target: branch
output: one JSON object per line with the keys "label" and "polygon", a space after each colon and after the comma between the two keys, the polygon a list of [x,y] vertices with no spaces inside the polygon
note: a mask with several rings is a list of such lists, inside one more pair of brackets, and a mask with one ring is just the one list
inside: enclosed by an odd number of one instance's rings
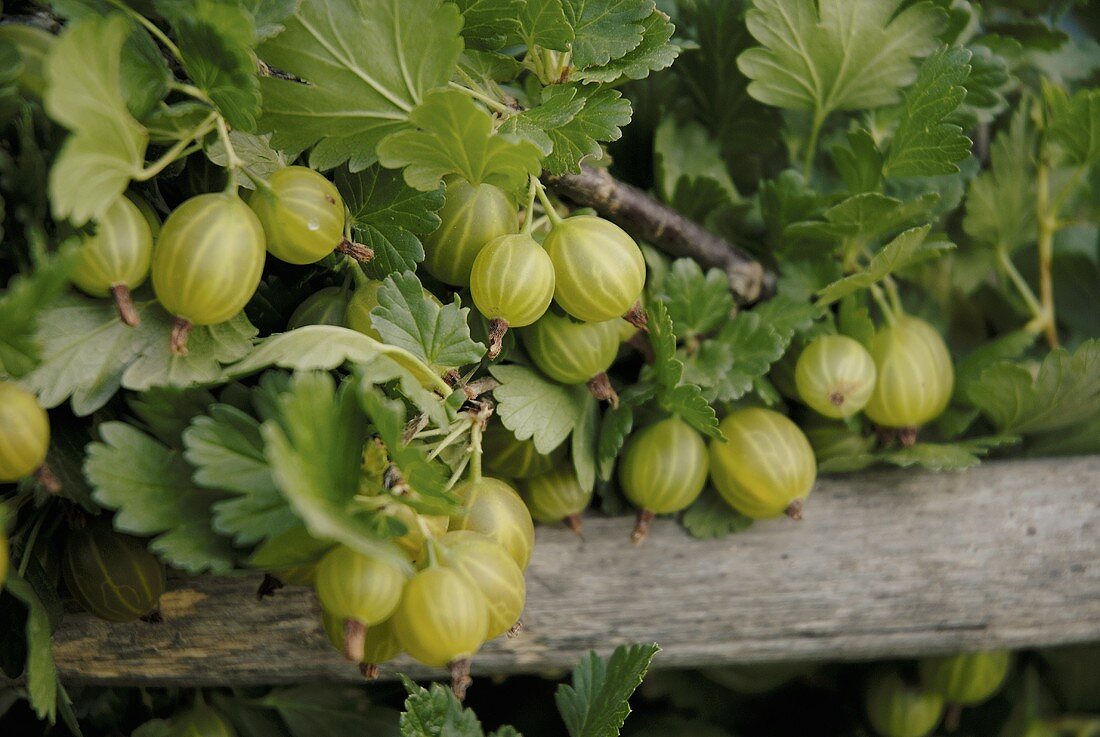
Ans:
{"label": "branch", "polygon": [[731,290],[741,303],[749,304],[772,295],[775,288],[775,276],[747,253],[634,186],[615,179],[606,170],[583,167],[580,174],[544,175],[543,180],[559,194],[580,205],[591,207],[640,239],[651,243],[671,256],[692,258],[705,267],[717,267],[727,272]]}

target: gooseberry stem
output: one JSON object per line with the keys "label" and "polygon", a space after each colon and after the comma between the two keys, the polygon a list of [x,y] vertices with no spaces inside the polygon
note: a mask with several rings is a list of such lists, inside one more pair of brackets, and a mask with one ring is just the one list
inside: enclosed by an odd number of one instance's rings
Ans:
{"label": "gooseberry stem", "polygon": [[1059,347],[1059,338],[1056,329],[1052,274],[1053,246],[1054,236],[1057,230],[1057,211],[1050,206],[1050,171],[1049,162],[1044,158],[1038,166],[1036,178],[1037,197],[1036,202],[1038,229],[1038,246],[1040,299],[1045,320],[1044,330],[1048,344],[1051,349]]}
{"label": "gooseberry stem", "polygon": [[153,23],[143,15],[119,0],[109,0],[110,4],[121,10],[141,25],[152,35],[182,64],[183,60],[180,50],[176,44]]}
{"label": "gooseberry stem", "polygon": [[156,161],[152,164],[144,168],[133,178],[138,181],[146,181],[156,176],[175,161],[183,156],[194,152],[187,149],[193,142],[210,132],[216,124],[216,120],[220,117],[216,112],[213,112],[187,136],[178,141]]}
{"label": "gooseberry stem", "polygon": [[883,314],[884,318],[888,324],[893,325],[896,318],[896,314],[884,295],[882,289],[875,283],[870,286],[870,291]]}
{"label": "gooseberry stem", "polygon": [[552,227],[556,226],[561,223],[563,219],[559,215],[550,201],[546,193],[545,188],[539,179],[536,177],[532,179],[535,183],[536,193],[546,213],[546,215],[550,220]]}
{"label": "gooseberry stem", "polygon": [[470,463],[470,480],[477,482],[481,480],[482,476],[482,458],[483,454],[482,441],[483,430],[480,418],[475,415],[470,431],[470,444],[471,448]]}
{"label": "gooseberry stem", "polygon": [[20,577],[24,576],[27,568],[32,557],[34,547],[41,528],[46,518],[46,514],[39,514],[39,515],[27,536],[24,546],[24,553],[17,570]]}
{"label": "gooseberry stem", "polygon": [[[1031,288],[1015,266],[1006,248],[998,245],[996,252],[998,264],[1003,272],[1013,284],[1016,290],[1027,306],[1029,311],[1034,319],[1033,322],[1041,323],[1045,318],[1042,306]],[[1042,331],[1042,326],[1038,324],[1038,329]]]}
{"label": "gooseberry stem", "polygon": [[534,212],[534,203],[536,198],[537,184],[537,177],[531,175],[525,214],[525,219],[522,234],[526,236],[530,236],[535,221]]}
{"label": "gooseberry stem", "polygon": [[481,102],[495,111],[504,115],[508,115],[513,112],[507,105],[485,94],[473,89],[452,81],[448,83],[452,89],[456,89]]}
{"label": "gooseberry stem", "polygon": [[887,274],[883,281],[890,303],[895,314],[899,315],[903,315],[905,311],[900,298],[897,282],[891,275]]}
{"label": "gooseberry stem", "polygon": [[803,179],[808,183],[811,174],[821,128],[824,122],[825,116],[819,109],[815,109],[806,148],[803,169]]}

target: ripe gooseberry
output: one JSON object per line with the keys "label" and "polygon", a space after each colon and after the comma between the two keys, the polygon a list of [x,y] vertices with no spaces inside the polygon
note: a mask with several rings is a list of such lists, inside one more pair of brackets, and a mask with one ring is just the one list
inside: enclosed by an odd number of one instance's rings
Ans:
{"label": "ripe gooseberry", "polygon": [[291,330],[308,325],[329,325],[344,326],[350,297],[350,293],[345,288],[336,286],[322,288],[302,301],[292,314],[288,321],[287,328]]}
{"label": "ripe gooseberry", "polygon": [[251,195],[248,203],[258,218],[266,235],[266,247],[269,253],[284,262],[302,265],[316,262],[341,247],[359,260],[368,261],[374,253],[352,252],[354,245],[344,239],[345,213],[344,202],[336,186],[324,176],[310,168],[301,166],[289,166],[271,173],[265,186],[260,186]]}
{"label": "ripe gooseberry", "polygon": [[136,205],[124,196],[119,196],[97,224],[96,233],[83,240],[73,267],[71,277],[74,284],[88,295],[101,298],[109,295],[113,297],[122,322],[130,326],[136,326],[141,322],[131,299],[131,291],[144,282],[149,273],[153,250],[152,234],[148,222]]}
{"label": "ripe gooseberry", "polygon": [[881,670],[874,673],[869,683],[865,701],[865,707],[868,720],[875,731],[883,737],[924,737],[933,731],[940,719],[943,709],[943,700],[937,693],[920,689],[907,684],[898,672],[891,670]]}
{"label": "ripe gooseberry", "polygon": [[236,194],[221,192],[195,196],[183,203],[167,218],[153,252],[152,281],[158,300],[176,318],[172,330],[171,348],[174,353],[185,354],[187,337],[193,325],[209,325],[224,322],[240,312],[255,292],[260,280],[265,258],[265,239],[262,226],[252,211]]}
{"label": "ripe gooseberry", "polygon": [[314,585],[321,607],[343,621],[345,637],[345,657],[353,662],[362,662],[365,637],[368,627],[379,624],[391,616],[399,603],[406,580],[406,574],[391,562],[376,556],[365,555],[341,544],[325,554],[317,568]]}
{"label": "ripe gooseberry", "polygon": [[482,593],[488,606],[489,622],[486,640],[492,639],[512,629],[518,622],[525,603],[526,590],[524,573],[504,547],[482,534],[467,530],[450,531],[437,540],[440,564],[461,574]]}
{"label": "ripe gooseberry", "polygon": [[66,540],[62,569],[67,588],[84,609],[104,620],[115,622],[129,622],[154,613],[166,588],[166,573],[164,565],[149,551],[142,540],[114,531],[106,519],[97,519],[90,522],[82,529],[72,529]]}
{"label": "ripe gooseberry", "polygon": [[467,480],[455,487],[454,493],[463,508],[450,519],[450,530],[469,530],[480,533],[502,545],[523,570],[527,568],[534,545],[534,527],[529,511],[516,491],[505,482],[490,476]]}
{"label": "ripe gooseberry", "polygon": [[996,693],[1004,684],[1011,662],[1011,654],[1007,651],[988,651],[922,659],[919,664],[921,680],[924,687],[939,694],[948,704],[972,705],[982,702]]}
{"label": "ripe gooseberry", "polygon": [[804,501],[810,492],[816,477],[816,463],[813,451],[807,439],[798,426],[782,414],[762,408],[748,408],[733,412],[721,421],[719,428],[728,440],[712,439],[709,448],[711,477],[718,492],[734,509],[753,519],[766,519],[786,514],[794,519],[800,519]]}
{"label": "ripe gooseberry", "polygon": [[0,482],[13,482],[36,471],[45,462],[50,440],[50,427],[47,413],[40,405],[34,395],[12,381],[0,381]]}
{"label": "ripe gooseberry", "polygon": [[528,234],[498,236],[483,247],[474,260],[470,277],[470,282],[473,300],[479,311],[490,320],[488,358],[493,359],[499,355],[503,337],[508,328],[526,326],[536,322],[546,311],[554,295],[555,273],[554,265],[544,249]]}
{"label": "ripe gooseberry", "polygon": [[871,420],[882,427],[902,429],[902,441],[910,445],[914,441],[917,428],[939,416],[950,402],[954,384],[954,370],[946,344],[938,332],[926,321],[902,314],[878,331],[873,338],[870,351],[876,366],[878,376],[874,391],[864,411]]}
{"label": "ripe gooseberry", "polygon": [[474,185],[457,177],[447,183],[445,203],[438,213],[441,220],[440,227],[424,239],[425,258],[423,265],[430,274],[444,283],[457,286],[469,286],[474,260],[483,247],[497,237],[516,232],[518,225],[518,213],[516,207],[505,193],[497,187],[487,184]]}
{"label": "ripe gooseberry", "polygon": [[613,406],[617,406],[618,399],[605,372],[615,360],[620,346],[618,320],[582,323],[548,310],[540,319],[521,333],[525,347],[538,368],[548,377],[563,384],[586,384],[597,399],[610,401]]}
{"label": "ripe gooseberry", "polygon": [[560,445],[549,454],[539,454],[532,438],[520,440],[499,421],[490,421],[482,437],[483,461],[488,472],[495,476],[518,480],[525,479],[548,471],[564,458],[565,445]]}
{"label": "ripe gooseberry", "polygon": [[[374,680],[379,674],[379,665],[395,658],[402,652],[402,647],[397,637],[392,618],[368,628],[365,636],[363,660],[360,664],[360,671],[364,677]],[[334,648],[341,652],[344,652],[344,630],[342,620],[329,612],[322,610],[322,624],[325,632]]]}
{"label": "ripe gooseberry", "polygon": [[642,293],[646,271],[644,258],[635,241],[617,225],[598,217],[585,215],[563,219],[552,227],[543,244],[552,261],[556,275],[555,300],[570,315],[586,322],[600,322],[622,317],[632,310]]}
{"label": "ripe gooseberry", "polygon": [[224,715],[204,703],[199,702],[188,710],[176,714],[171,718],[168,733],[171,737],[237,737],[237,733]]}
{"label": "ripe gooseberry", "polygon": [[484,596],[464,575],[455,570],[440,566],[433,566],[418,572],[408,582],[393,621],[398,640],[405,651],[416,660],[426,665],[437,667],[450,665],[455,693],[461,698],[469,684],[469,660],[486,640],[490,619],[488,607]]}
{"label": "ripe gooseberry", "polygon": [[795,372],[796,387],[803,402],[823,416],[835,419],[847,418],[861,410],[869,401],[875,386],[876,374],[875,364],[869,352],[857,341],[844,335],[824,335],[813,340],[802,352],[797,361]]}
{"label": "ripe gooseberry", "polygon": [[680,418],[673,416],[650,425],[633,435],[628,442],[619,466],[620,485],[627,499],[640,509],[637,523],[631,536],[632,542],[639,543],[645,538],[649,524],[656,514],[669,514],[683,510],[696,500],[705,486],[708,470],[707,446],[701,435]]}
{"label": "ripe gooseberry", "polygon": [[574,471],[570,468],[558,468],[527,479],[521,486],[521,495],[535,521],[546,523],[564,522],[578,535],[582,528],[581,514],[590,504],[593,494],[593,489],[585,489],[578,480]]}

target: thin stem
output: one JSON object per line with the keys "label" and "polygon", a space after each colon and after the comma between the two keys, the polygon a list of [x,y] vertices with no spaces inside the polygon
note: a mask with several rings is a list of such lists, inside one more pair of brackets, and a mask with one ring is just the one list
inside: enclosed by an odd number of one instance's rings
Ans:
{"label": "thin stem", "polygon": [[482,458],[483,454],[482,441],[483,430],[480,419],[475,416],[470,432],[470,443],[471,447],[470,466],[470,480],[475,481],[480,481],[482,477]]}
{"label": "thin stem", "polygon": [[230,138],[229,133],[228,126],[223,116],[218,115],[216,121],[219,138],[226,150],[228,175],[225,191],[230,192],[235,192],[237,188],[237,176],[238,172],[243,166],[243,162],[237,154]]}
{"label": "thin stem", "polygon": [[803,177],[808,183],[816,153],[817,145],[820,133],[825,117],[817,108],[815,110],[807,143],[803,168]]}
{"label": "thin stem", "polygon": [[1037,171],[1037,210],[1040,299],[1046,323],[1044,327],[1048,345],[1051,349],[1058,347],[1059,343],[1055,322],[1055,308],[1053,292],[1052,268],[1054,237],[1057,227],[1056,213],[1051,209],[1050,196],[1050,173],[1049,162],[1044,159],[1040,164]]}
{"label": "thin stem", "polygon": [[30,560],[33,554],[33,550],[35,545],[41,528],[46,518],[46,514],[39,514],[39,515],[28,535],[24,548],[23,555],[18,568],[18,573],[20,577],[24,576]]}
{"label": "thin stem", "polygon": [[870,290],[873,297],[883,313],[884,318],[888,324],[892,325],[896,322],[897,315],[890,304],[887,300],[881,288],[876,284],[871,284]]}
{"label": "thin stem", "polygon": [[1075,170],[1066,184],[1058,193],[1051,206],[1051,216],[1057,218],[1069,198],[1080,184],[1080,180],[1088,170],[1088,165],[1082,165]]}
{"label": "thin stem", "polygon": [[192,142],[205,135],[213,128],[216,119],[221,117],[212,112],[203,122],[186,137],[178,141],[155,162],[151,165],[146,167],[133,178],[138,181],[147,181],[157,175],[179,158],[185,154]]}
{"label": "thin stem", "polygon": [[460,91],[481,102],[497,112],[505,115],[509,115],[513,112],[507,105],[485,94],[455,82],[448,82],[449,86]]}
{"label": "thin stem", "polygon": [[999,246],[996,250],[998,264],[1004,273],[1010,280],[1019,294],[1026,304],[1031,315],[1041,321],[1046,319],[1043,308],[1030,286],[1019,272],[1005,248]]}
{"label": "thin stem", "polygon": [[202,102],[213,105],[213,102],[207,93],[201,89],[193,85],[177,81],[169,82],[170,89],[177,91],[192,97]]}
{"label": "thin stem", "polygon": [[428,455],[428,460],[434,459],[444,450],[456,441],[467,429],[463,423],[457,423],[456,427],[450,431]]}
{"label": "thin stem", "polygon": [[542,204],[547,216],[550,220],[552,227],[556,226],[562,222],[562,218],[556,211],[549,199],[546,193],[545,188],[537,177],[534,177],[533,180],[535,184],[536,192],[539,200]]}
{"label": "thin stem", "polygon": [[270,196],[275,196],[275,191],[265,178],[252,170],[242,162],[238,168],[255,184],[257,188],[262,190]]}
{"label": "thin stem", "polygon": [[448,490],[454,487],[454,486],[462,476],[468,464],[469,464],[470,456],[465,456],[461,461],[456,469],[455,469],[446,486]]}
{"label": "thin stem", "polygon": [[897,282],[892,276],[888,274],[883,281],[888,296],[893,309],[896,314],[900,315],[904,314],[904,309],[900,297]]}
{"label": "thin stem", "polygon": [[530,183],[526,208],[525,213],[525,219],[522,235],[530,236],[533,229],[535,219],[534,214],[534,204],[536,197],[536,185],[537,177],[533,175],[530,178]]}
{"label": "thin stem", "polygon": [[121,10],[129,15],[140,24],[163,45],[167,48],[178,61],[182,64],[183,60],[181,52],[174,42],[160,29],[147,18],[120,0],[108,0],[110,4]]}

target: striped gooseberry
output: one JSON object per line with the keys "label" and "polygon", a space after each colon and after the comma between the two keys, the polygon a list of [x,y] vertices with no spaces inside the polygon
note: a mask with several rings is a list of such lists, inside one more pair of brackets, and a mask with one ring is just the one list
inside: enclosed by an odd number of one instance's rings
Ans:
{"label": "striped gooseberry", "polygon": [[880,670],[873,673],[866,692],[865,707],[868,720],[875,731],[883,737],[924,737],[932,732],[939,722],[944,706],[942,698],[937,693],[924,690],[906,683],[901,674],[893,670]]}
{"label": "striped gooseberry", "polygon": [[153,251],[152,234],[148,222],[136,205],[125,196],[120,196],[108,209],[103,218],[98,221],[95,233],[83,240],[71,272],[72,281],[81,290],[93,297],[113,296],[121,319],[126,325],[135,326],[141,322],[131,299],[131,291],[144,282],[149,273]]}
{"label": "striped gooseberry", "polygon": [[167,733],[171,737],[237,737],[237,734],[226,716],[201,701],[185,711],[176,714],[171,717]]}
{"label": "striped gooseberry", "polygon": [[636,543],[644,539],[649,525],[656,514],[669,514],[683,510],[696,500],[705,486],[708,470],[707,446],[701,435],[681,419],[673,416],[649,425],[633,435],[628,442],[619,466],[619,482],[625,495],[640,511],[631,539]]}
{"label": "striped gooseberry", "polygon": [[393,621],[398,640],[405,652],[421,663],[435,667],[450,666],[456,695],[463,696],[469,683],[469,660],[486,640],[490,621],[489,609],[482,593],[460,572],[443,566],[433,566],[417,572],[409,581]]}
{"label": "striped gooseberry", "polygon": [[795,381],[799,396],[805,404],[825,417],[840,419],[850,417],[862,409],[870,399],[875,386],[876,374],[875,364],[870,354],[860,342],[843,335],[823,335],[809,343],[798,358],[795,371]]}
{"label": "striped gooseberry", "polygon": [[467,480],[455,487],[454,494],[462,506],[459,512],[451,517],[450,530],[470,530],[485,535],[503,546],[522,569],[526,569],[534,546],[534,527],[529,511],[517,492],[505,482],[490,476]]}
{"label": "striped gooseberry", "polygon": [[421,559],[425,544],[429,538],[441,536],[447,532],[450,522],[449,516],[443,515],[432,515],[420,514],[406,504],[396,502],[385,506],[383,513],[400,522],[407,532],[390,540],[396,544],[404,551],[409,558],[415,562]]}
{"label": "striped gooseberry", "polygon": [[488,358],[496,358],[500,352],[502,339],[506,329],[531,325],[545,313],[554,295],[555,273],[554,265],[544,249],[526,233],[500,236],[486,244],[477,255],[473,263],[470,279],[473,300],[479,311],[490,321]]}
{"label": "striped gooseberry", "polygon": [[576,533],[580,533],[582,526],[581,515],[590,503],[593,495],[593,489],[585,489],[578,480],[572,468],[560,467],[526,479],[521,485],[521,495],[535,521],[546,523],[564,522]]}
{"label": "striped gooseberry", "polygon": [[939,694],[948,704],[969,705],[978,704],[995,694],[1004,684],[1011,662],[1011,653],[1007,651],[988,651],[982,652],[957,654],[952,656],[927,658],[920,661],[919,668],[922,683],[925,688]]}
{"label": "striped gooseberry", "polygon": [[325,554],[317,568],[314,585],[319,600],[323,608],[343,621],[345,636],[345,656],[353,662],[361,662],[367,628],[382,622],[391,616],[398,606],[406,580],[406,574],[393,563],[380,557],[365,555],[346,546],[340,545]]}
{"label": "striped gooseberry", "polygon": [[38,402],[34,395],[12,381],[0,381],[0,482],[13,482],[36,471],[43,465],[49,447],[50,431],[48,415]]}
{"label": "striped gooseberry", "polygon": [[518,213],[514,204],[502,190],[490,184],[473,185],[463,179],[457,178],[448,182],[445,203],[438,213],[442,225],[424,239],[425,258],[423,265],[430,274],[444,283],[457,286],[469,286],[472,267],[476,256],[486,244],[500,236],[516,232],[518,225]]}
{"label": "striped gooseberry", "polygon": [[142,540],[114,531],[106,519],[97,519],[89,522],[84,528],[71,530],[66,540],[62,570],[67,588],[84,609],[104,620],[115,622],[129,622],[154,613],[166,588],[166,573],[164,565],[149,551]]}
{"label": "striped gooseberry", "polygon": [[224,322],[240,312],[255,292],[260,280],[265,259],[265,238],[262,226],[250,208],[235,194],[222,192],[195,196],[181,204],[165,221],[154,249],[152,269],[152,281],[155,293],[163,306],[175,317],[170,348],[177,354],[186,354],[186,341],[192,325],[208,325]]}
{"label": "striped gooseberry", "polygon": [[903,442],[911,443],[915,438],[916,429],[939,416],[950,402],[954,384],[954,370],[948,349],[941,335],[926,321],[902,314],[878,331],[873,338],[870,351],[876,366],[878,376],[874,391],[864,411],[872,421],[883,427],[903,430]]}
{"label": "striped gooseberry", "polygon": [[816,477],[816,463],[813,451],[805,435],[790,419],[774,411],[760,408],[748,408],[735,411],[722,420],[718,427],[728,440],[712,439],[709,448],[711,477],[718,492],[734,509],[753,519],[766,519],[785,514],[800,520],[803,503],[810,492]]}
{"label": "striped gooseberry", "polygon": [[330,286],[319,290],[302,301],[294,311],[288,321],[287,329],[293,329],[309,325],[329,325],[344,326],[351,294],[345,288],[338,286]]}
{"label": "striped gooseberry", "polygon": [[644,258],[636,242],[618,226],[600,217],[585,215],[564,219],[553,226],[543,244],[552,261],[556,275],[555,300],[570,315],[586,322],[600,322],[622,317],[632,310],[641,295],[645,280],[646,270]]}
{"label": "striped gooseberry", "polygon": [[492,639],[511,630],[518,622],[524,606],[526,594],[524,573],[504,547],[482,534],[467,530],[450,531],[438,539],[439,563],[462,574],[485,598],[489,614],[489,624],[485,640]]}
{"label": "striped gooseberry", "polygon": [[617,405],[618,399],[605,373],[617,356],[620,342],[618,319],[601,322],[579,322],[549,310],[536,322],[521,332],[525,347],[537,367],[548,377],[563,384],[576,384],[585,383],[597,398]]}
{"label": "striped gooseberry", "polygon": [[520,440],[499,421],[490,421],[482,437],[482,446],[484,453],[484,464],[489,473],[495,476],[511,479],[520,480],[547,472],[564,458],[565,448],[562,444],[548,454],[539,453],[532,438]]}
{"label": "striped gooseberry", "polygon": [[[335,185],[318,172],[304,166],[289,166],[271,173],[265,186],[258,187],[249,198],[249,205],[260,221],[266,236],[266,247],[269,253],[282,261],[293,264],[314,263],[340,247],[347,251],[353,246],[344,239],[345,211],[344,201]],[[368,255],[351,253],[358,258],[369,260]]]}
{"label": "striped gooseberry", "polygon": [[[397,638],[393,617],[368,628],[364,642],[363,658],[360,664],[360,672],[368,679],[375,679],[379,673],[379,665],[395,658],[402,652],[402,647]],[[323,628],[331,644],[340,652],[344,652],[344,630],[342,620],[329,612],[322,610],[322,622]]]}

